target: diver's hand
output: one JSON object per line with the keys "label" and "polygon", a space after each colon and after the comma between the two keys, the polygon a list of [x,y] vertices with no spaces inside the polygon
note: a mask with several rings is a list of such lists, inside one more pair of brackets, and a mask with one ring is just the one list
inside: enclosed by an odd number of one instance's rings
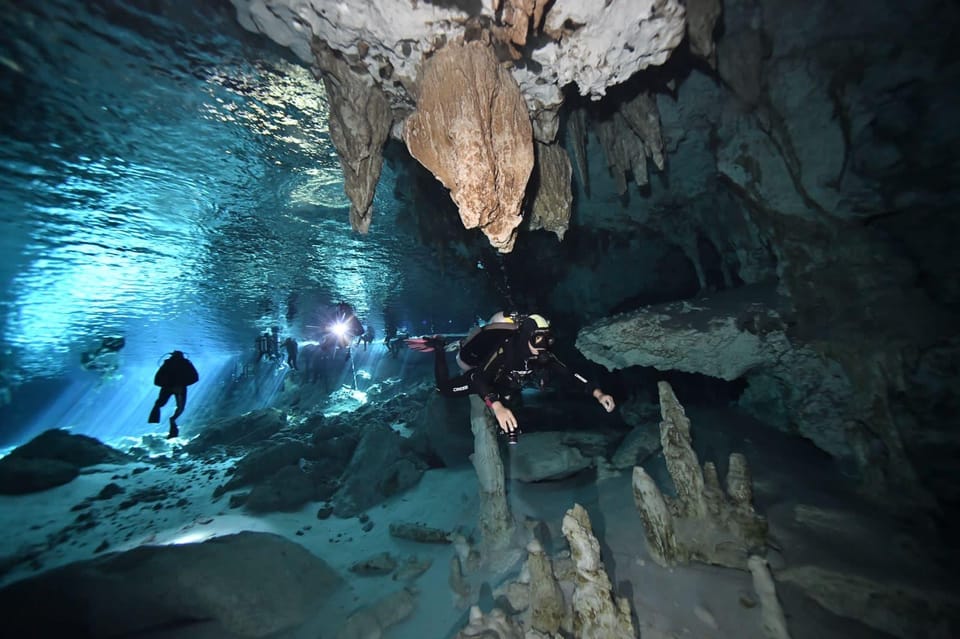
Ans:
{"label": "diver's hand", "polygon": [[491,405],[492,410],[500,428],[505,433],[510,433],[518,430],[518,425],[517,420],[513,412],[499,401],[494,401]]}
{"label": "diver's hand", "polygon": [[593,394],[593,395],[605,410],[609,413],[615,409],[616,405],[613,397],[605,393],[600,389],[596,389]]}

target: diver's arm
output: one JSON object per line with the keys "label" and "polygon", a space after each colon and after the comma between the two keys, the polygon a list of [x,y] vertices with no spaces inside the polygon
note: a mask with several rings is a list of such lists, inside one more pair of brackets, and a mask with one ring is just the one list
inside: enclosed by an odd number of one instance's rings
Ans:
{"label": "diver's arm", "polygon": [[570,383],[585,389],[595,398],[608,413],[613,411],[616,406],[615,402],[612,396],[603,392],[599,386],[578,373],[573,372],[552,353],[547,353],[548,358],[547,363],[550,370],[564,378]]}
{"label": "diver's arm", "polygon": [[471,391],[480,396],[493,413],[498,423],[499,428],[505,433],[511,433],[518,430],[518,422],[513,412],[500,401],[500,397],[493,385],[497,373],[502,366],[504,351],[500,348],[487,362],[484,367],[476,372],[471,379]]}

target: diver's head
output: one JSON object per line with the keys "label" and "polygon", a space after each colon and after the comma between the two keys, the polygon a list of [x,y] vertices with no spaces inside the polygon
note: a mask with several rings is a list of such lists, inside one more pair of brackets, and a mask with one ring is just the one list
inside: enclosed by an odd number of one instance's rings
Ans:
{"label": "diver's head", "polygon": [[171,352],[170,358],[173,359],[182,359],[184,358],[184,354],[183,352],[178,350],[175,350]]}
{"label": "diver's head", "polygon": [[543,350],[549,350],[552,346],[554,341],[549,320],[538,314],[531,314],[522,321],[519,331],[519,335],[522,343],[527,343],[533,352],[539,352]]}

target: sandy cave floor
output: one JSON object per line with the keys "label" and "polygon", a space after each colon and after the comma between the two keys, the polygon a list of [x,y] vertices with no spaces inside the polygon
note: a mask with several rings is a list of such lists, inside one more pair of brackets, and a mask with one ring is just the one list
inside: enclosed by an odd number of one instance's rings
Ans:
{"label": "sandy cave floor", "polygon": [[[241,530],[269,531],[287,537],[324,559],[345,578],[345,585],[311,621],[290,638],[326,636],[317,629],[336,627],[352,612],[403,586],[388,577],[358,577],[347,569],[357,561],[387,550],[401,559],[411,555],[432,561],[431,567],[414,582],[419,595],[416,612],[387,634],[395,639],[451,636],[465,624],[466,610],[455,607],[448,581],[451,546],[419,544],[389,536],[390,522],[419,522],[448,530],[473,527],[479,506],[473,467],[429,470],[413,489],[367,511],[375,527],[364,533],[359,518],[317,520],[318,503],[294,512],[255,517],[228,507],[229,494],[213,501],[213,489],[225,480],[230,461],[207,465],[182,454],[166,467],[151,467],[144,463],[95,467],[71,483],[36,495],[0,498],[0,516],[5,530],[0,557],[56,537],[60,542],[4,576],[3,584],[101,552],[121,551],[143,544],[189,543]],[[689,411],[700,459],[717,458],[722,478],[730,445],[746,454],[754,476],[756,508],[769,516],[774,544],[769,557],[772,568],[813,562],[896,579],[914,577],[906,573],[922,554],[921,546],[900,523],[878,518],[858,502],[826,458],[778,433],[729,414]],[[518,521],[542,520],[554,551],[566,546],[560,528],[563,513],[576,502],[588,509],[611,580],[619,595],[629,596],[641,631],[684,637],[763,637],[758,608],[749,573],[703,565],[663,569],[649,560],[631,490],[629,473],[598,482],[591,470],[564,481],[535,484],[509,483],[511,509]],[[808,598],[797,588],[785,583],[778,586],[793,638],[888,637],[857,622],[837,617]],[[492,605],[491,591],[503,578],[473,574],[474,593],[483,608]],[[166,497],[155,502],[122,508],[123,501],[136,491],[158,487]],[[71,508],[95,496],[110,482],[120,485],[125,492],[74,513]],[[646,466],[662,486],[667,473],[659,457]],[[882,542],[862,538],[865,533]],[[819,513],[819,518],[797,513]]]}

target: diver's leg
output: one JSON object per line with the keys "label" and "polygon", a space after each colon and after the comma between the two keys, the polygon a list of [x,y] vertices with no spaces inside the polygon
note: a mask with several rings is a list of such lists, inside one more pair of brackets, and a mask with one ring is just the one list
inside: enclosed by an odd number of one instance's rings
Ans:
{"label": "diver's leg", "polygon": [[443,395],[447,397],[462,397],[470,394],[470,385],[475,369],[473,369],[453,378],[449,378],[449,373],[446,358],[446,351],[441,347],[434,349],[435,361],[435,380],[437,390]]}
{"label": "diver's leg", "polygon": [[179,436],[179,429],[176,420],[184,411],[186,403],[186,387],[179,387],[174,390],[173,394],[176,402],[176,409],[174,414],[169,419],[169,432],[166,438],[171,439]]}
{"label": "diver's leg", "polygon": [[187,391],[186,387],[180,387],[173,392],[176,403],[176,409],[170,421],[175,421],[184,412],[187,398]]}
{"label": "diver's leg", "polygon": [[148,419],[148,423],[159,423],[160,419],[160,408],[164,406],[168,401],[172,394],[172,391],[167,387],[161,387],[160,391],[151,411]]}

